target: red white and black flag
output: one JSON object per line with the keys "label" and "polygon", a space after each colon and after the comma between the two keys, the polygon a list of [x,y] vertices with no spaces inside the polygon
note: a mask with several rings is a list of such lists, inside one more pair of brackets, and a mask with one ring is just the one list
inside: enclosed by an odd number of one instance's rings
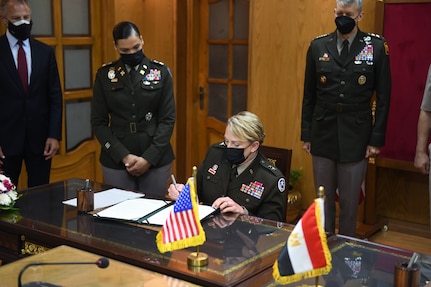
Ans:
{"label": "red white and black flag", "polygon": [[315,277],[329,273],[332,267],[331,262],[331,254],[327,245],[326,235],[324,229],[324,200],[318,197],[307,210],[294,228],[273,266],[273,277],[278,284],[286,284],[298,281],[307,278]]}

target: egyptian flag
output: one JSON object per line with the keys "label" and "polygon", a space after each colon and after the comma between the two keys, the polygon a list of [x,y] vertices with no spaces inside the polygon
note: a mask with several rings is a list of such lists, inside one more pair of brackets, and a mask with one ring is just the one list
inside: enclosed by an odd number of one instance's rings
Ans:
{"label": "egyptian flag", "polygon": [[323,226],[324,220],[324,200],[318,197],[307,210],[297,224],[289,236],[286,244],[281,251],[278,258],[273,265],[273,277],[278,284],[286,284],[298,281],[307,278],[315,277],[329,273],[332,267],[331,262],[331,254],[327,245],[327,241]]}

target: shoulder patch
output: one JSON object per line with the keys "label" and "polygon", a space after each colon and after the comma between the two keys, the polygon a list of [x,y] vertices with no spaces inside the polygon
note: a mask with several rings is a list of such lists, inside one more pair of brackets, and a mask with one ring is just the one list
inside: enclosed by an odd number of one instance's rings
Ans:
{"label": "shoulder patch", "polygon": [[281,193],[285,191],[286,187],[286,182],[285,178],[280,178],[278,181],[278,188]]}

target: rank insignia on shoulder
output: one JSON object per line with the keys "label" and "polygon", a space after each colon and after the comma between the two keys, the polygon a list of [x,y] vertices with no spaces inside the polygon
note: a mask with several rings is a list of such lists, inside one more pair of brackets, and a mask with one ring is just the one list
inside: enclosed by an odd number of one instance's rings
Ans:
{"label": "rank insignia on shoulder", "polygon": [[373,33],[369,33],[369,35],[370,35],[377,38],[381,38],[381,36],[377,34]]}
{"label": "rank insignia on shoulder", "polygon": [[164,63],[156,60],[152,60],[152,62],[153,62],[160,65],[164,65]]}
{"label": "rank insignia on shoulder", "polygon": [[107,63],[106,63],[101,66],[103,67],[107,66],[113,63],[112,61]]}
{"label": "rank insignia on shoulder", "polygon": [[325,33],[327,34],[323,34],[316,37],[313,39],[317,39],[325,37],[329,35],[329,33]]}

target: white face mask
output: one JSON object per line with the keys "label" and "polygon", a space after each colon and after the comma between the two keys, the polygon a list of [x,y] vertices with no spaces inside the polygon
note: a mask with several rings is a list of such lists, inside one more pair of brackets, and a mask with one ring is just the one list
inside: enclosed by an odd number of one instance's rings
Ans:
{"label": "white face mask", "polygon": [[30,21],[22,19],[23,20],[16,21],[18,22],[11,23],[15,26],[20,26],[22,24],[30,24]]}

